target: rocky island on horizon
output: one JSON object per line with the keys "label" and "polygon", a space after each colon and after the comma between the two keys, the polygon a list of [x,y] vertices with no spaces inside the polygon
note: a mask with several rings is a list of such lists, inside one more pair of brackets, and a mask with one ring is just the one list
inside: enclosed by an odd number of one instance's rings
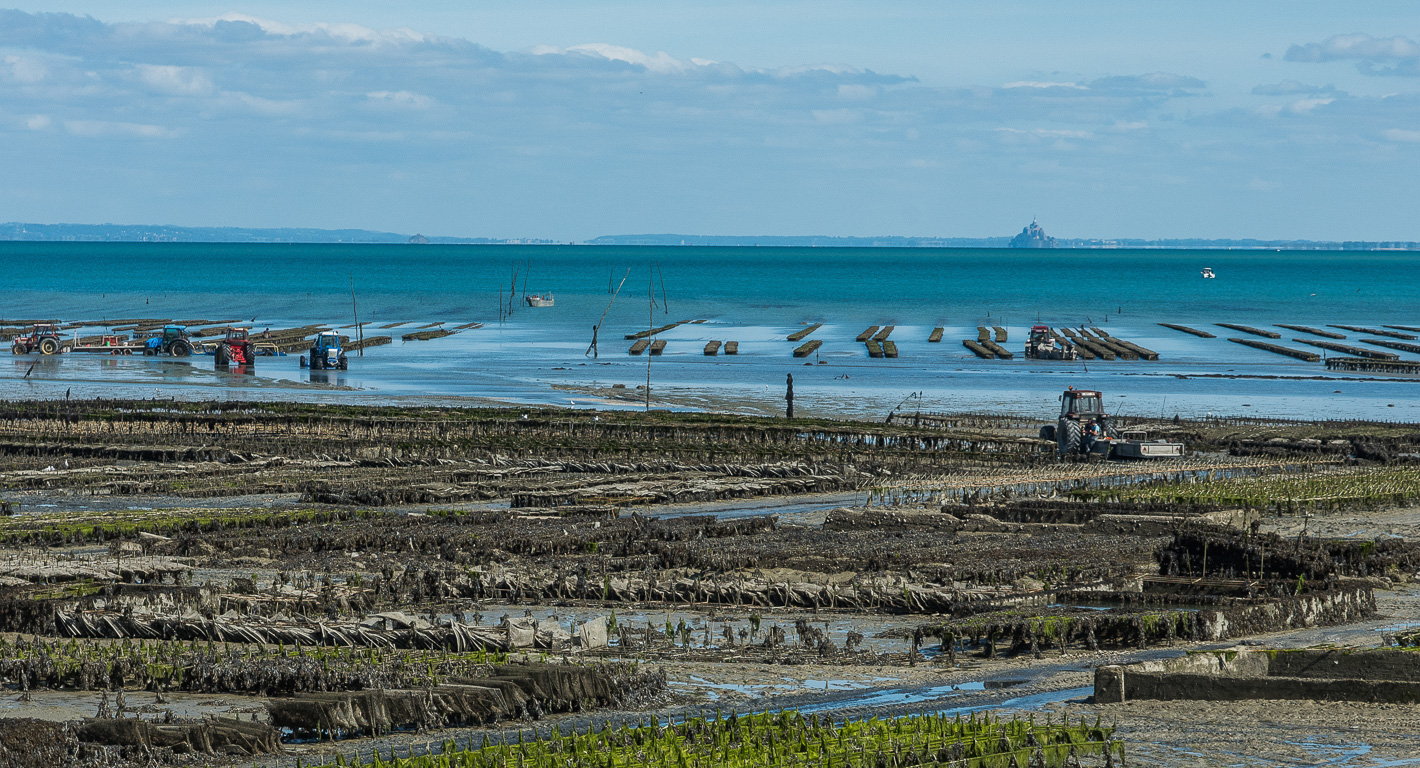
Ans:
{"label": "rocky island on horizon", "polygon": [[1009,241],[1008,248],[1054,248],[1058,247],[1056,239],[1047,235],[1034,216],[1031,223]]}

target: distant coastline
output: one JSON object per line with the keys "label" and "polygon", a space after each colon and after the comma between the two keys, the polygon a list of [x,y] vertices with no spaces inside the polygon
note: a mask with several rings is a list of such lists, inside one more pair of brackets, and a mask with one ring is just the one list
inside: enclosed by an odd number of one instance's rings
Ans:
{"label": "distant coastline", "polygon": [[[644,246],[843,247],[916,248],[1011,248],[1012,237],[952,238],[890,236],[872,237],[790,236],[740,236],[661,234],[603,236],[584,242],[589,245]],[[1420,241],[1332,241],[1182,238],[1175,239],[1077,238],[1052,238],[1055,249],[1165,249],[1370,251],[1420,251]]]}
{"label": "distant coastline", "polygon": [[9,222],[0,224],[0,241],[51,242],[255,243],[358,244],[555,244],[553,240],[535,239],[463,238],[394,233],[359,229],[204,227],[192,227],[161,225],[77,224],[44,224]]}
{"label": "distant coastline", "polygon": [[[534,238],[479,238],[436,236],[354,229],[207,227],[156,225],[87,224],[43,224],[12,222],[0,224],[0,242],[92,242],[346,244],[454,244],[644,246],[904,248],[969,248],[1006,249],[1012,247],[1012,236],[978,238],[890,236],[865,237],[654,234],[607,235],[576,243]],[[1156,239],[1105,238],[1049,238],[1050,247],[1058,249],[1196,249],[1350,251],[1420,251],[1420,241],[1334,241],[1184,238]]]}

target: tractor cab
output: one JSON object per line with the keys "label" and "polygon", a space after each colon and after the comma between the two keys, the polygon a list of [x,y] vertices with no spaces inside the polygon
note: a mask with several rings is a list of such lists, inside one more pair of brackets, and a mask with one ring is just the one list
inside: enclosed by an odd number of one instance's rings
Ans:
{"label": "tractor cab", "polygon": [[249,329],[245,328],[229,327],[226,332],[226,341],[230,342],[235,341],[244,342],[248,339],[249,333]]}
{"label": "tractor cab", "polygon": [[186,330],[186,326],[174,325],[166,325],[163,330],[163,341],[170,343],[174,340],[180,338],[185,338],[187,335]]}
{"label": "tractor cab", "polygon": [[310,368],[314,370],[333,369],[348,370],[348,359],[342,347],[342,342],[339,334],[333,331],[326,331],[318,334],[312,344],[308,362]]}
{"label": "tractor cab", "polygon": [[1077,390],[1070,388],[1065,391],[1060,398],[1062,405],[1060,417],[1077,421],[1081,419],[1099,418],[1105,415],[1102,400],[1102,393],[1098,391],[1086,390]]}

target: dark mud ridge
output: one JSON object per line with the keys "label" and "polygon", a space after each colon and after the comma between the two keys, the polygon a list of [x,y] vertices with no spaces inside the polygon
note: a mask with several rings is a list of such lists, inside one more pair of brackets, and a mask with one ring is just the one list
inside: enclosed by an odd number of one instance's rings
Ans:
{"label": "dark mud ridge", "polygon": [[[1031,616],[990,614],[925,626],[918,630],[918,637],[940,637],[942,651],[952,656],[971,648],[988,657],[1000,654],[1039,653],[1045,650],[1120,648],[1143,648],[1172,645],[1179,642],[1216,641],[1292,629],[1353,623],[1376,616],[1375,598],[1368,583],[1348,582],[1306,591],[1296,596],[1239,599],[1220,609],[1169,609],[1163,606],[1147,613],[1125,608],[1106,612],[1084,609],[1054,608]],[[1098,597],[1106,601],[1112,594],[1104,593]]]}
{"label": "dark mud ridge", "polygon": [[1393,537],[1376,541],[1347,539],[1333,540],[1312,538],[1284,539],[1275,534],[1241,535],[1236,531],[1194,530],[1180,531],[1171,543],[1161,548],[1157,555],[1161,574],[1170,576],[1240,578],[1263,578],[1314,581],[1330,578],[1379,576],[1391,571],[1414,573],[1420,566],[1420,543]]}
{"label": "dark mud ridge", "polygon": [[[307,692],[273,697],[266,703],[271,723],[219,719],[196,722],[149,721],[128,717],[103,717],[70,724],[7,720],[0,730],[0,757],[16,755],[14,762],[0,761],[4,766],[117,765],[138,758],[168,763],[175,754],[252,755],[281,751],[281,742],[340,739],[402,731],[483,725],[607,707],[644,705],[666,691],[664,675],[615,664],[579,665],[548,663],[512,664],[485,665],[482,675],[450,678],[421,688]],[[264,657],[246,658],[247,694],[262,686]],[[15,681],[12,663],[3,681],[30,691],[53,680],[37,673]],[[213,678],[194,668],[188,690],[235,690],[242,685],[207,685]],[[108,675],[95,682],[121,690],[126,678],[110,663]],[[63,759],[48,763],[34,760],[54,758],[56,749],[63,751]]]}
{"label": "dark mud ridge", "polygon": [[397,730],[425,730],[456,726],[483,725],[507,720],[536,719],[548,714],[575,712],[601,707],[642,703],[664,690],[665,678],[653,673],[608,674],[609,667],[544,663],[495,665],[486,676],[475,678],[450,678],[443,684],[415,690],[382,690],[299,694],[293,697],[272,699],[267,705],[274,725],[289,731],[291,740],[327,739],[377,735]]}
{"label": "dark mud ridge", "polygon": [[282,751],[277,730],[266,724],[223,719],[192,723],[162,724],[130,718],[106,718],[64,723],[24,718],[5,719],[0,731],[0,764],[8,768],[117,768],[135,765],[191,764],[193,756],[246,757]]}
{"label": "dark mud ridge", "polygon": [[1410,704],[1420,703],[1420,655],[1413,649],[1308,649],[1221,651],[1193,653],[1177,659],[1096,668],[1094,694],[1096,703],[1114,703],[1137,699],[1229,701],[1248,699],[1289,699]]}

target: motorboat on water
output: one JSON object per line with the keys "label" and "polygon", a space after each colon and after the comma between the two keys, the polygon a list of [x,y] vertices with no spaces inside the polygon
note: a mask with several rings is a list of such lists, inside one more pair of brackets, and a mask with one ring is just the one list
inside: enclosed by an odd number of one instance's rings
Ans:
{"label": "motorboat on water", "polygon": [[1211,268],[1205,266],[1201,271],[1201,276],[1205,279],[1214,279],[1216,276]]}
{"label": "motorboat on water", "polygon": [[529,307],[550,307],[554,306],[554,296],[550,293],[544,294],[536,294],[525,297]]}

